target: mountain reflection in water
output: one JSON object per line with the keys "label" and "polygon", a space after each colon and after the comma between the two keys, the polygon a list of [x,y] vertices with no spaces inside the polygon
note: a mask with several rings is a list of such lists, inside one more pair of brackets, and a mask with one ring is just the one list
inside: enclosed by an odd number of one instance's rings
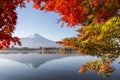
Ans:
{"label": "mountain reflection in water", "polygon": [[116,69],[114,73],[108,78],[105,78],[95,72],[89,71],[84,74],[78,73],[78,71],[81,65],[91,60],[93,60],[97,59],[96,57],[86,56],[84,56],[76,54],[71,54],[67,56],[64,56],[56,53],[52,54],[51,53],[49,54],[30,53],[26,54],[18,53],[20,54],[11,54],[5,53],[7,54],[0,54],[0,80],[120,80],[120,63],[119,65],[120,58],[119,58],[111,65],[114,65]]}

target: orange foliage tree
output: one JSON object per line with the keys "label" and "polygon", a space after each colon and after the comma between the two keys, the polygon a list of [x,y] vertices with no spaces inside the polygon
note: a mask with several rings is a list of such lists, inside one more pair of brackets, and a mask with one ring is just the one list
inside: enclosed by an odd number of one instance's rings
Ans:
{"label": "orange foliage tree", "polygon": [[[87,25],[91,23],[92,22],[100,22],[104,20],[105,21],[109,19],[114,15],[117,15],[114,13],[116,13],[120,6],[120,1],[118,0],[109,0],[111,1],[107,0],[70,0],[72,1],[68,0],[33,0],[34,4],[33,6],[34,8],[42,10],[55,12],[60,14],[61,18],[60,17],[60,21],[64,21],[63,22],[67,23],[67,25],[72,27],[78,25]],[[27,0],[28,2],[31,0]]]}

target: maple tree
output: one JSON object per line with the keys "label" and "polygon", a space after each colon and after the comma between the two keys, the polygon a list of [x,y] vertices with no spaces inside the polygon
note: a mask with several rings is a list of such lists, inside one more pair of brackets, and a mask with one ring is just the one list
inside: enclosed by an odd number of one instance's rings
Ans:
{"label": "maple tree", "polygon": [[10,45],[12,43],[14,46],[17,42],[20,46],[21,45],[20,41],[18,37],[12,37],[12,33],[14,32],[17,18],[16,8],[19,6],[20,7],[24,7],[24,0],[0,0],[0,49],[8,47],[14,47]]}

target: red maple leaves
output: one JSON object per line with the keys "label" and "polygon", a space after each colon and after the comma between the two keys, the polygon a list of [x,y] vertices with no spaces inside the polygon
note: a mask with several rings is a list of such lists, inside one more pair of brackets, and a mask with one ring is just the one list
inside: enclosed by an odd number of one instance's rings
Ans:
{"label": "red maple leaves", "polygon": [[12,34],[15,28],[16,23],[17,19],[17,16],[16,9],[18,6],[23,7],[24,7],[24,0],[1,0],[0,5],[0,49],[8,47],[12,47],[11,44],[12,43],[16,44],[17,42],[20,46],[21,44],[19,38],[15,37],[12,37]]}
{"label": "red maple leaves", "polygon": [[[72,1],[68,0],[32,0],[34,4],[33,6],[34,8],[42,10],[55,12],[60,14],[61,18],[58,20],[63,22],[65,23],[69,26],[74,27],[74,26],[82,24],[83,25],[87,25],[94,21],[95,22],[99,22],[107,20],[114,15],[118,8],[120,8],[120,1],[118,0],[113,1],[115,0],[108,1],[110,0],[70,0]],[[93,15],[93,17],[91,18],[88,17],[90,16]],[[26,1],[29,2],[29,0]]]}

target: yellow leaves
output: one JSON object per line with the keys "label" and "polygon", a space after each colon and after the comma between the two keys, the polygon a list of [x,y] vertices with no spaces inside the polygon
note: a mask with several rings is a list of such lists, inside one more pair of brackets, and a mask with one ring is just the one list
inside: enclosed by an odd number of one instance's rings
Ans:
{"label": "yellow leaves", "polygon": [[95,16],[92,14],[88,16],[88,19],[93,19]]}
{"label": "yellow leaves", "polygon": [[81,51],[84,55],[84,53],[87,54],[88,52],[93,54],[95,55],[96,53],[96,56],[98,52],[101,54],[108,54],[108,52],[113,52],[119,49],[117,48],[111,49],[111,47],[117,47],[115,46],[119,44],[114,41],[116,40],[112,40],[113,38],[120,39],[120,17],[116,16],[105,22],[99,23],[93,23],[87,26],[81,28],[75,31],[79,32],[78,33],[78,36],[74,38],[75,37],[71,38],[66,38],[68,39],[64,40],[65,41],[61,44],[65,44],[65,46],[70,46],[72,47],[70,48],[75,47],[77,51],[75,52],[80,53]]}
{"label": "yellow leaves", "polygon": [[103,39],[103,35],[99,35],[97,38],[98,41],[102,39]]}

